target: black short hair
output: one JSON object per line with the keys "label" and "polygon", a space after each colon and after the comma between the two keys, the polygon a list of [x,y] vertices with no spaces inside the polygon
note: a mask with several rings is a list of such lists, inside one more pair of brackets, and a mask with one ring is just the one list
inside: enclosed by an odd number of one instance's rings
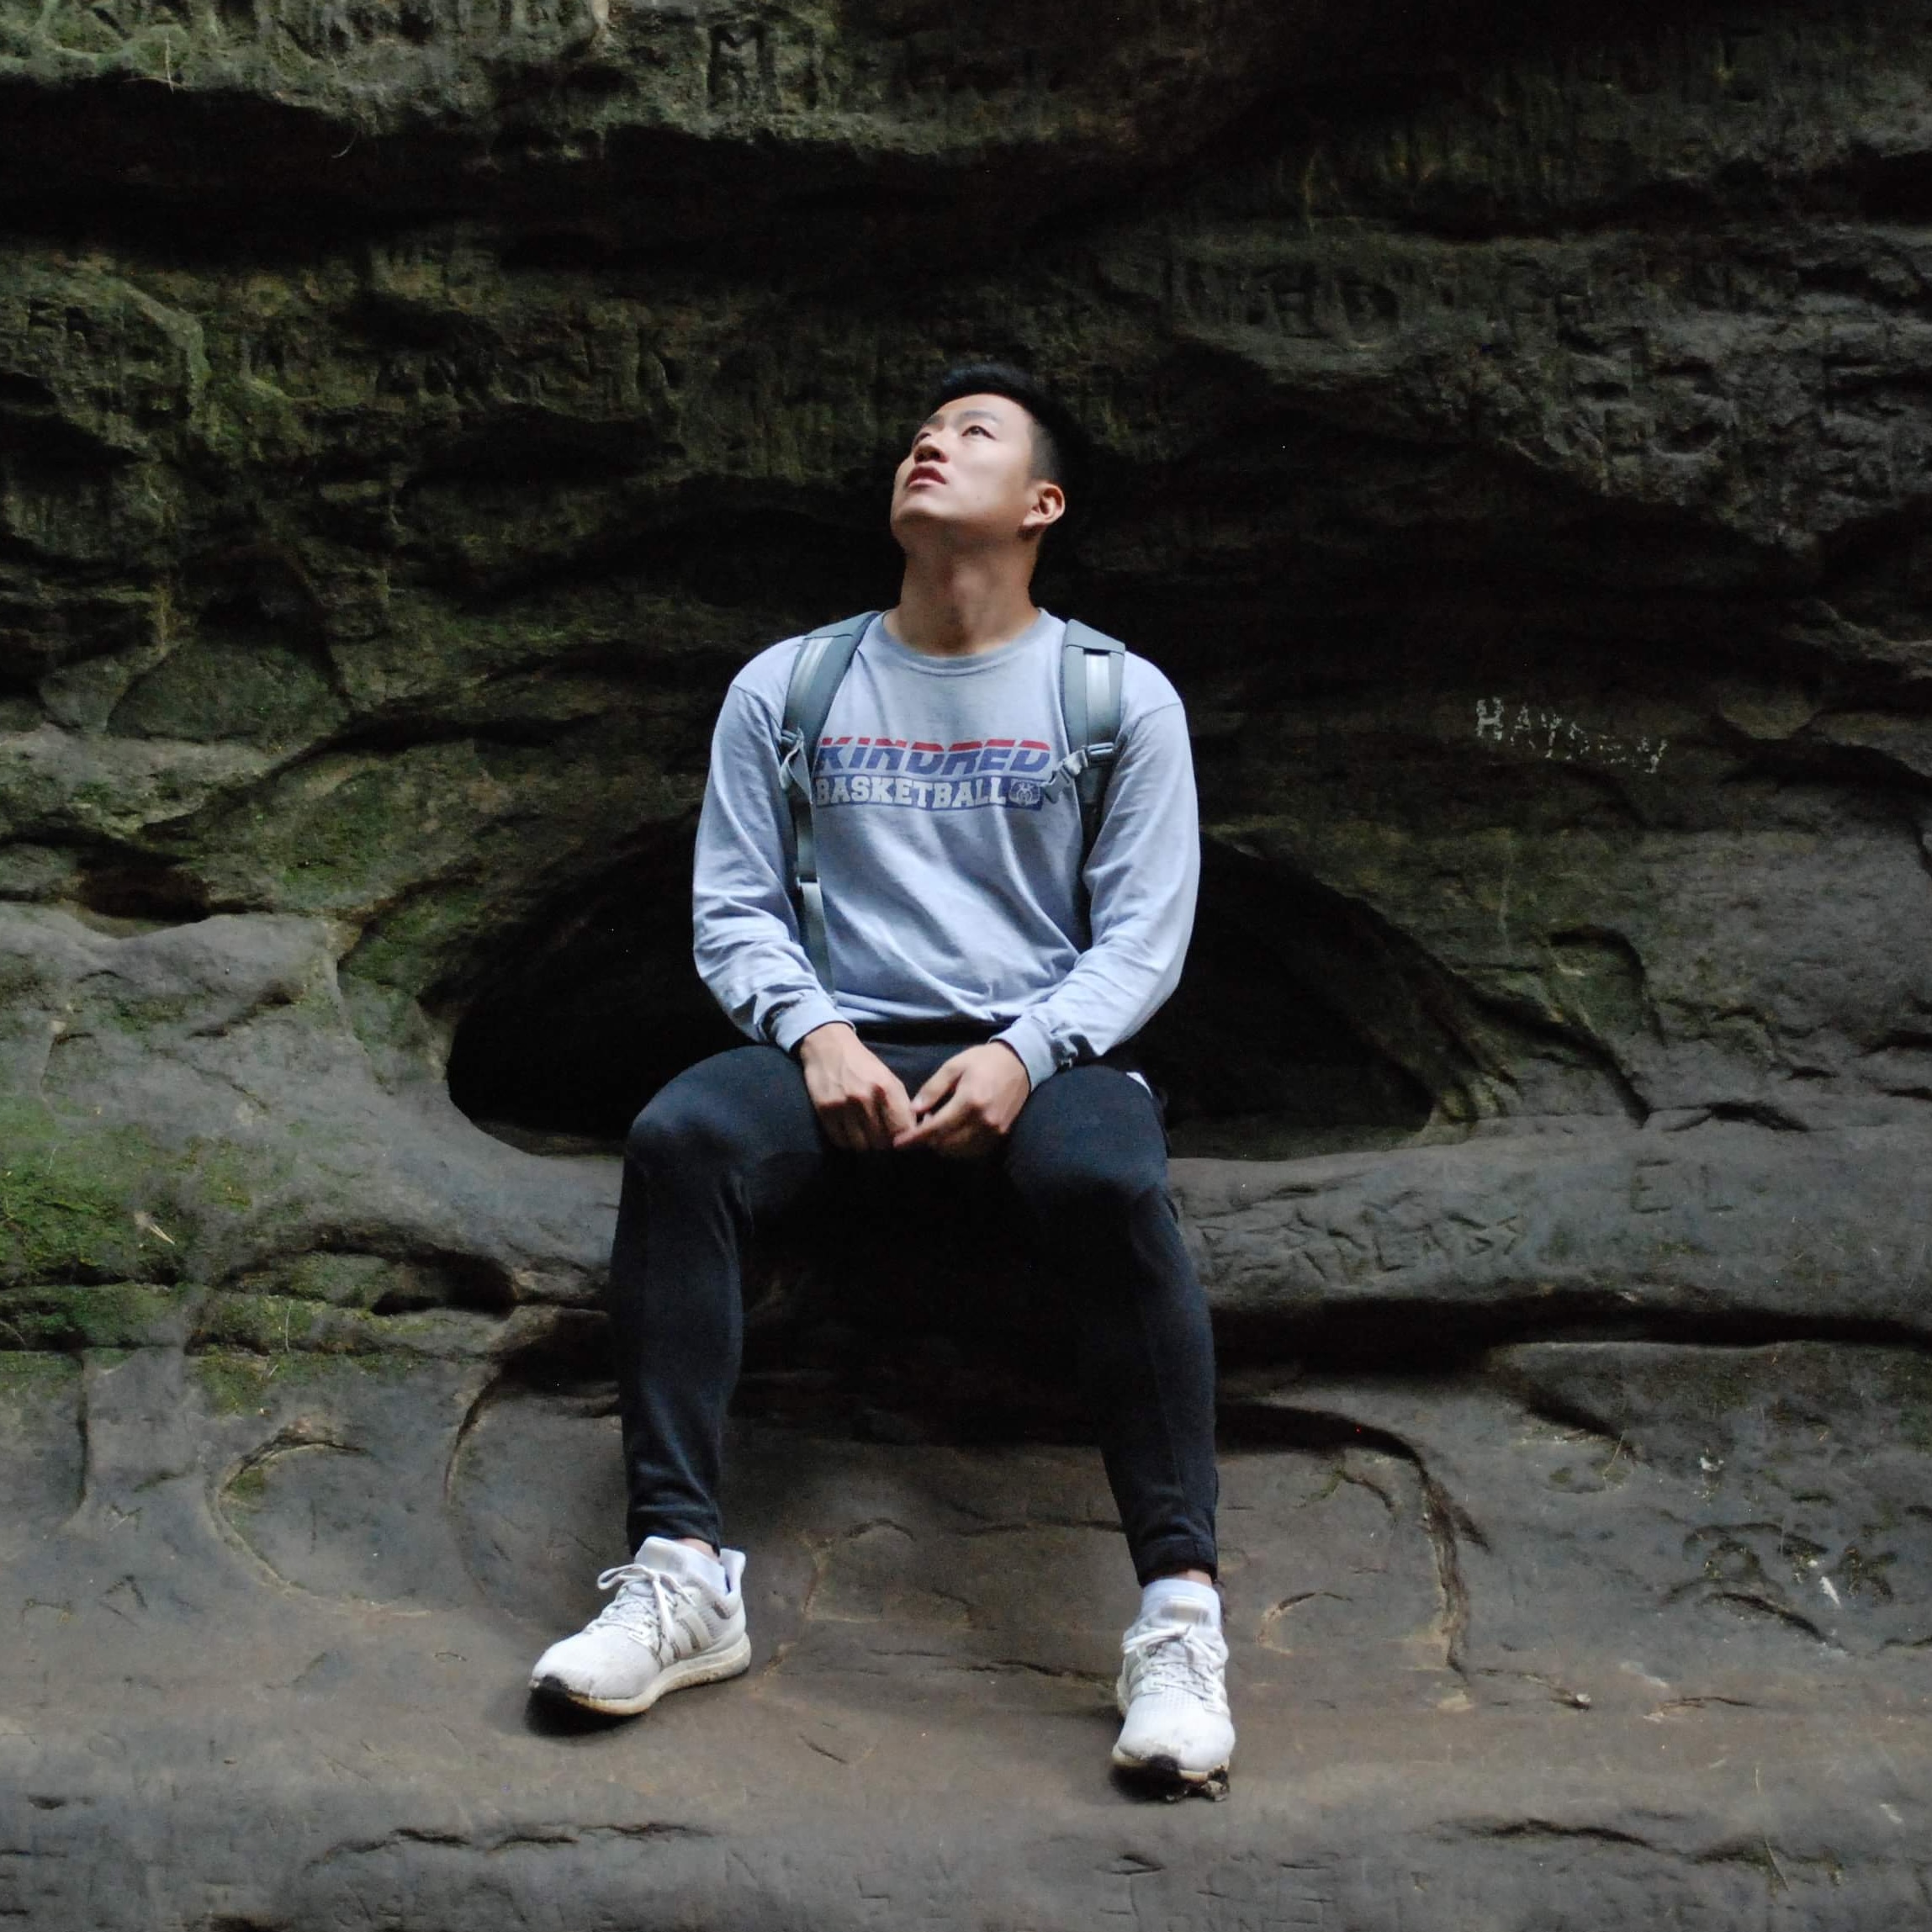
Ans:
{"label": "black short hair", "polygon": [[974,394],[994,394],[1019,403],[1032,418],[1035,474],[1064,488],[1070,488],[1083,449],[1080,432],[1068,411],[1037,378],[1015,365],[996,361],[961,363],[948,369],[930,394],[926,411],[928,417],[950,402]]}

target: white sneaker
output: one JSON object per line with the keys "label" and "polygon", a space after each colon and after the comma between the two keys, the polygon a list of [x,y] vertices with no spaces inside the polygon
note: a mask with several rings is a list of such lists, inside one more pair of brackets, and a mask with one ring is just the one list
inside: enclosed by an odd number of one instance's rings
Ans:
{"label": "white sneaker", "polygon": [[750,1655],[740,1585],[745,1559],[739,1550],[720,1551],[727,1593],[719,1598],[703,1573],[707,1567],[695,1550],[675,1540],[652,1536],[638,1548],[634,1562],[605,1571],[598,1579],[599,1589],[617,1588],[617,1596],[584,1630],[553,1645],[538,1659],[531,1678],[532,1690],[612,1716],[640,1714],[670,1691],[738,1675],[748,1669]]}
{"label": "white sneaker", "polygon": [[1117,1688],[1117,1705],[1125,1722],[1112,1753],[1113,1764],[1124,1770],[1188,1788],[1224,1791],[1236,1739],[1224,1683],[1228,1650],[1212,1609],[1204,1605],[1172,1600],[1130,1626],[1123,1640],[1124,1662]]}

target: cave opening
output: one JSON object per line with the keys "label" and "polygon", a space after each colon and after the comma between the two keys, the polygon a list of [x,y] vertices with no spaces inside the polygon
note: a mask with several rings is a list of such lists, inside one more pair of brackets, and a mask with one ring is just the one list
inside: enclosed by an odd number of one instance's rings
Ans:
{"label": "cave opening", "polygon": [[[1400,1048],[1402,1025],[1374,1024],[1374,1002],[1405,1001],[1400,961],[1333,896],[1209,844],[1195,932],[1182,987],[1140,1037],[1151,1077],[1165,1095],[1172,1146],[1176,1156],[1268,1159],[1400,1145],[1443,1116],[1440,1078]],[[489,1131],[531,1151],[614,1151],[638,1111],[670,1077],[707,1056],[744,1043],[699,981],[690,959],[686,852],[636,859],[605,877],[593,892],[495,950],[493,970],[456,1025],[447,1070],[456,1105]]]}
{"label": "cave opening", "polygon": [[[1090,1425],[1080,1401],[1072,1311],[976,1177],[913,1170],[833,1188],[761,1236],[747,1262],[745,1353],[733,1413],[797,1427],[892,1442],[1088,1441]],[[1181,987],[1140,1038],[1149,1075],[1167,1097],[1171,1149],[1179,1157],[1273,1159],[1400,1146],[1458,1110],[1442,1055],[1416,1049],[1427,1020],[1401,940],[1322,887],[1209,841],[1194,940]],[[687,846],[633,857],[574,905],[493,947],[491,977],[472,997],[455,1030],[447,1071],[453,1099],[485,1130],[532,1154],[617,1153],[629,1123],[653,1093],[688,1065],[743,1042],[704,990],[690,961]]]}

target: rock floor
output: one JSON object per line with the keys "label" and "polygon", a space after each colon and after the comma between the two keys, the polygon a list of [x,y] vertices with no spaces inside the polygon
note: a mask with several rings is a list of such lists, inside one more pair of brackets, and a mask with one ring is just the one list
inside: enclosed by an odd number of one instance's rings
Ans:
{"label": "rock floor", "polygon": [[[179,1369],[140,1356],[97,1364],[90,1482],[78,1511],[13,1552],[0,1612],[19,1634],[0,1664],[0,1914],[47,1931],[639,1927],[1074,1929],[1119,1922],[1183,1932],[1307,1926],[1398,1932],[1470,1928],[1892,1928],[1927,1923],[1926,1800],[1932,1730],[1916,1655],[1870,1670],[1786,1633],[1715,1623],[1696,1664],[1664,1674],[1629,1623],[1554,1631],[1562,1675],[1477,1668],[1395,1459],[1372,1451],[1235,1452],[1225,1466],[1226,1586],[1241,1751],[1225,1803],[1149,1802],[1108,1771],[1114,1648],[1135,1597],[1095,1454],[1079,1448],[889,1446],[746,1425],[737,1431],[732,1522],[745,1544],[755,1663],[747,1680],[677,1696],[640,1723],[577,1722],[529,1701],[522,1686],[537,1649],[589,1613],[617,1518],[615,1426],[582,1396],[510,1395],[471,1416],[434,1504],[385,1518],[366,1509],[368,1486],[408,1483],[320,1427],[240,1485],[211,1486],[200,1458],[119,1479],[113,1445]],[[409,1407],[426,1417],[436,1404],[413,1380]]]}

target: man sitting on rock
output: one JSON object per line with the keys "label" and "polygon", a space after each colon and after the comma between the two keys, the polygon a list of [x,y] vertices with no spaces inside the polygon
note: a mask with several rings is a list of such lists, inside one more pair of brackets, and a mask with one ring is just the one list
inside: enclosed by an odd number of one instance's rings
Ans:
{"label": "man sitting on rock", "polygon": [[1030,591],[1042,535],[1064,514],[1065,418],[1022,371],[985,363],[948,374],[896,473],[890,524],[906,559],[898,605],[881,615],[770,647],[734,680],[717,723],[697,844],[694,895],[696,965],[724,1011],[756,1044],[707,1059],[666,1085],[631,1132],[611,1274],[633,1559],[598,1580],[617,1595],[594,1622],[539,1658],[532,1688],[603,1713],[639,1714],[667,1691],[742,1673],[749,1665],[740,1552],[724,1547],[717,1503],[723,1421],[741,1359],[741,1261],[754,1229],[864,1163],[987,1162],[1036,1251],[1076,1299],[1082,1368],[1100,1422],[1106,1467],[1144,1596],[1124,1645],[1117,1766],[1195,1786],[1223,1779],[1233,1747],[1215,1574],[1213,1353],[1206,1305],[1171,1204],[1160,1109],[1122,1050],[1178,983],[1193,918],[1199,851],[1188,731],[1176,691],[1153,665],[1035,606]]}

